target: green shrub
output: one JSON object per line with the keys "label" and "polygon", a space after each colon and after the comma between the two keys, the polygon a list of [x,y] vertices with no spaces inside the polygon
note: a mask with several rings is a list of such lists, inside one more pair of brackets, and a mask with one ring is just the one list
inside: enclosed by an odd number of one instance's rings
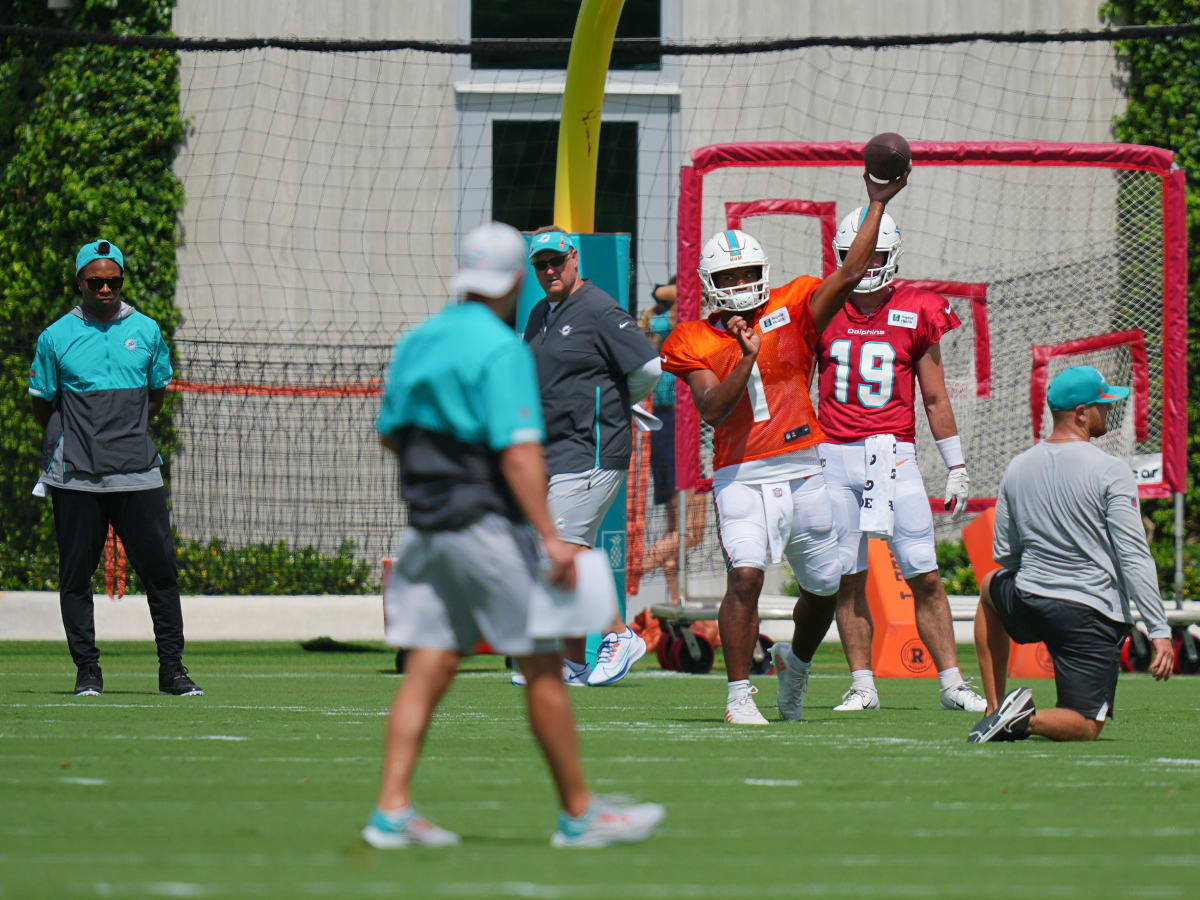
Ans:
{"label": "green shrub", "polygon": [[[284,542],[227,548],[219,539],[208,542],[177,541],[180,593],[235,595],[270,594],[352,594],[375,593],[381,590],[372,565],[356,559],[354,542],[346,540],[334,555],[324,555],[311,547],[291,548]],[[50,551],[29,551],[9,559],[0,559],[0,590],[58,590],[57,550],[52,547]],[[105,593],[105,566],[103,556],[93,579],[93,590],[98,596]],[[145,593],[132,567],[127,567],[126,593]]]}

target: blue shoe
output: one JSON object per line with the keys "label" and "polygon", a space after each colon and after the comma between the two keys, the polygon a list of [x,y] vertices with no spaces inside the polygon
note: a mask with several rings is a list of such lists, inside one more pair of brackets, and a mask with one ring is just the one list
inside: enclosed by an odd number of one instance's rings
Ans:
{"label": "blue shoe", "polygon": [[557,848],[569,847],[596,848],[618,843],[638,842],[647,838],[665,818],[665,810],[662,805],[653,803],[627,804],[606,801],[593,797],[589,808],[582,816],[572,817],[560,812],[558,827],[551,840],[551,846]]}
{"label": "blue shoe", "polygon": [[397,813],[391,813],[375,808],[366,827],[362,830],[362,838],[370,846],[381,849],[396,849],[414,845],[438,847],[456,845],[461,842],[459,835],[441,828],[418,815],[411,807]]}
{"label": "blue shoe", "polygon": [[587,678],[587,685],[598,686],[613,684],[626,676],[633,666],[646,652],[646,644],[644,640],[627,627],[622,635],[612,632],[605,635],[598,652],[596,664]]}

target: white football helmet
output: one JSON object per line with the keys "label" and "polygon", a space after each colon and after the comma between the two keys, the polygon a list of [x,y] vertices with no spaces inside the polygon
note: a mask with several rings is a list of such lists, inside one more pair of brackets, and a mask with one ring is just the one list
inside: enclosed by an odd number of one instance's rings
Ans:
{"label": "white football helmet", "polygon": [[[854,289],[854,293],[868,293],[879,289],[890,283],[895,277],[898,271],[898,262],[901,255],[901,244],[900,229],[891,216],[885,212],[882,216],[875,250],[888,253],[883,266],[869,268],[865,276]],[[842,265],[865,217],[866,209],[861,206],[843,218],[838,227],[833,243],[839,267]]]}
{"label": "white football helmet", "polygon": [[[717,233],[707,241],[702,250],[698,271],[707,308],[713,311],[721,310],[743,312],[756,308],[766,302],[769,296],[769,269],[767,256],[758,241],[744,232],[734,229],[729,229]],[[714,284],[712,275],[721,271],[748,266],[759,266],[761,271],[758,281],[729,288],[719,288]]]}

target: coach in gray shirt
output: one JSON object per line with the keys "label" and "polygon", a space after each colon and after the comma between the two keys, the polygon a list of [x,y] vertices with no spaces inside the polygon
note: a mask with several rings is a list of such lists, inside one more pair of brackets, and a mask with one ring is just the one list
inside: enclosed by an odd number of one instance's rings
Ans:
{"label": "coach in gray shirt", "polygon": [[[578,253],[568,233],[555,225],[537,230],[530,245],[530,259],[545,296],[530,312],[524,336],[536,359],[546,432],[545,452],[549,481],[548,504],[560,536],[580,550],[594,548],[601,523],[625,479],[632,451],[631,406],[650,394],[662,372],[657,352],[632,317],[609,295],[579,275]],[[565,640],[564,678],[569,684],[598,686],[618,682],[645,652],[645,643],[617,616],[603,639],[594,670],[586,667],[584,638]]]}
{"label": "coach in gray shirt", "polygon": [[[1128,465],[1093,446],[1089,440],[1106,434],[1110,405],[1128,396],[1130,388],[1109,386],[1100,372],[1088,365],[1068,368],[1053,379],[1046,394],[1054,422],[1051,436],[1013,459],[1006,470],[997,498],[993,557],[1004,567],[983,578],[974,638],[987,700],[987,714],[972,730],[969,741],[1020,740],[1034,733],[1056,740],[1095,740],[1114,707],[1120,647],[1132,625],[1130,602],[1136,605],[1149,631],[1154,653],[1151,669],[1157,681],[1169,678],[1174,660],[1169,630],[1140,514],[1137,489]],[[1045,641],[1054,661],[1058,708],[1036,710],[1030,688],[1018,688],[999,699],[1005,688],[1010,638],[1020,643]]]}

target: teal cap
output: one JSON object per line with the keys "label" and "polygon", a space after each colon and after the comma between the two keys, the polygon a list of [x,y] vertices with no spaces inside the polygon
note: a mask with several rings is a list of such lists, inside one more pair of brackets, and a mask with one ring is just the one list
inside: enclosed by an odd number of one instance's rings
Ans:
{"label": "teal cap", "polygon": [[86,266],[97,259],[109,258],[116,262],[124,271],[124,263],[122,251],[114,243],[101,239],[94,242],[86,244],[78,251],[76,258],[76,276]]}
{"label": "teal cap", "polygon": [[529,258],[531,259],[538,253],[544,251],[553,251],[557,253],[565,253],[574,247],[574,243],[570,236],[560,231],[551,231],[534,235],[530,243]]}
{"label": "teal cap", "polygon": [[1103,375],[1096,369],[1090,366],[1075,366],[1063,370],[1051,381],[1047,393],[1047,400],[1052,410],[1070,410],[1080,405],[1107,404],[1126,398],[1130,393],[1130,387],[1112,386],[1108,385]]}

